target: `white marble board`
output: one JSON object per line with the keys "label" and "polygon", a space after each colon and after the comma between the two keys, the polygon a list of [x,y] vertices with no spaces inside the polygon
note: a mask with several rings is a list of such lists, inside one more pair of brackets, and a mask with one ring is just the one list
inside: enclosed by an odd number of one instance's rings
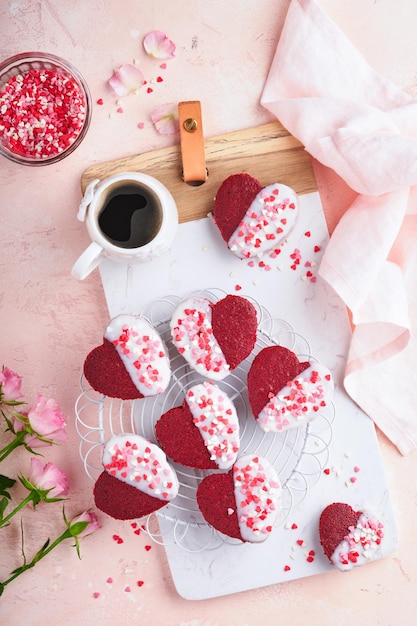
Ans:
{"label": "white marble board", "polygon": [[223,545],[219,548],[190,553],[168,538],[171,529],[163,520],[159,521],[172,576],[178,593],[186,599],[197,600],[220,596],[322,573],[331,569],[320,548],[318,537],[318,521],[322,508],[334,501],[347,502],[356,509],[369,508],[383,512],[386,530],[382,556],[389,554],[397,546],[396,527],[373,423],[350,399],[344,391],[342,381],[345,362],[350,339],[350,328],[346,310],[340,300],[317,275],[321,256],[328,240],[328,233],[319,194],[315,192],[300,196],[301,211],[299,221],[275,259],[265,256],[264,261],[271,268],[249,266],[247,262],[237,259],[226,247],[210,217],[181,224],[170,252],[145,264],[126,266],[110,261],[102,263],[100,270],[110,317],[123,313],[138,313],[149,303],[168,294],[184,296],[195,290],[217,288],[227,292],[251,296],[270,311],[273,316],[287,320],[295,330],[308,340],[312,354],[331,368],[336,384],[334,403],[335,412],[328,460],[318,482],[308,491],[304,500],[294,508],[285,524],[277,527],[264,544]]}

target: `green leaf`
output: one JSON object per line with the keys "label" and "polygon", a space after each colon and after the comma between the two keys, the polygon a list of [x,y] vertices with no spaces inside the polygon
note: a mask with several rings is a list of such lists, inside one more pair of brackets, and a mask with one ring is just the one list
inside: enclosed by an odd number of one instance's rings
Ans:
{"label": "green leaf", "polygon": [[14,486],[15,482],[17,481],[0,474],[0,496],[5,496],[5,497],[10,499],[10,495],[7,490]]}
{"label": "green leaf", "polygon": [[50,540],[49,537],[41,548],[35,555],[32,561],[33,564],[37,563],[43,556],[45,554],[43,554],[48,547],[50,543]]}
{"label": "green leaf", "polygon": [[9,502],[7,497],[3,497],[0,501],[0,520],[4,519],[3,518],[4,511],[5,511]]}

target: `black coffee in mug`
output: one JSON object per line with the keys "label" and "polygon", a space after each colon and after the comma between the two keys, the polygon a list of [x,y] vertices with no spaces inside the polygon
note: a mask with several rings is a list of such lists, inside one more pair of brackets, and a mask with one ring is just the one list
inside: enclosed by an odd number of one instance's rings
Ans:
{"label": "black coffee in mug", "polygon": [[124,248],[138,248],[144,246],[153,240],[160,230],[162,222],[162,209],[160,200],[154,191],[142,183],[129,180],[115,183],[105,190],[98,213],[98,224],[104,236],[114,245]]}

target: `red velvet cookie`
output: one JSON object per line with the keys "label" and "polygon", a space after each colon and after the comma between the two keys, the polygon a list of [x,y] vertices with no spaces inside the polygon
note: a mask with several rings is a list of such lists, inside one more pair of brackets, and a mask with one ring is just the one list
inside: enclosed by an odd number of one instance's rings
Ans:
{"label": "red velvet cookie", "polygon": [[179,484],[175,471],[168,462],[162,450],[139,435],[131,434],[115,435],[105,443],[102,462],[104,469],[95,483],[94,496],[96,506],[105,513],[114,518],[123,520],[140,518],[158,510],[175,498],[178,493]]}
{"label": "red velvet cookie", "polygon": [[384,524],[374,516],[362,511],[355,511],[350,505],[343,503],[332,503],[325,508],[320,516],[319,527],[320,541],[324,552],[331,564],[341,571],[346,571],[381,557],[381,546],[384,536]]}
{"label": "red velvet cookie", "polygon": [[248,373],[247,381],[249,402],[254,416],[262,430],[277,432],[299,427],[314,419],[329,402],[332,396],[334,387],[333,380],[329,370],[323,365],[317,362],[300,362],[295,354],[287,348],[280,346],[269,346],[260,351],[254,360]]}
{"label": "red velvet cookie", "polygon": [[244,173],[233,175],[224,180],[217,191],[213,208],[213,218],[223,238],[232,252],[240,258],[250,258],[261,255],[266,252],[275,249],[294,227],[298,214],[298,199],[294,190],[284,184],[274,183],[264,187],[255,179]]}
{"label": "red velvet cookie", "polygon": [[267,460],[256,455],[247,454],[238,459],[232,469],[227,473],[209,475],[202,480],[198,487],[196,496],[199,508],[206,522],[221,533],[244,542],[261,542],[267,539],[272,531],[280,509],[281,495],[282,490],[278,476],[275,469]]}
{"label": "red velvet cookie", "polygon": [[103,344],[93,349],[87,356],[84,363],[84,373],[85,377],[94,390],[107,396],[123,399],[134,399],[158,394],[166,390],[169,383],[171,373],[169,360],[166,349],[159,335],[149,322],[142,317],[130,315],[119,315],[111,320],[104,333]]}
{"label": "red velvet cookie", "polygon": [[234,295],[229,295],[215,303],[204,297],[191,297],[182,302],[174,312],[171,321],[171,333],[174,344],[190,365],[201,375],[213,380],[222,380],[248,356],[255,345],[258,321],[255,307],[249,300],[243,297]]}
{"label": "red velvet cookie", "polygon": [[162,415],[155,425],[155,432],[157,440],[164,451],[172,460],[188,467],[199,469],[229,469],[235,463],[239,447],[239,423],[235,407],[229,397],[213,383],[208,381],[195,385],[187,391],[182,406],[173,408]]}

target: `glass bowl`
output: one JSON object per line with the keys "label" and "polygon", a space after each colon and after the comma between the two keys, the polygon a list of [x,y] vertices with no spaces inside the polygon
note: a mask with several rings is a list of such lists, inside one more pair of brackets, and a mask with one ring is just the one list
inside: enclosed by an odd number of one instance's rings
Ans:
{"label": "glass bowl", "polygon": [[55,55],[41,52],[29,52],[13,56],[0,63],[0,154],[15,162],[26,165],[38,166],[56,163],[73,152],[79,145],[87,133],[91,118],[91,98],[88,86],[78,70],[68,62]]}

